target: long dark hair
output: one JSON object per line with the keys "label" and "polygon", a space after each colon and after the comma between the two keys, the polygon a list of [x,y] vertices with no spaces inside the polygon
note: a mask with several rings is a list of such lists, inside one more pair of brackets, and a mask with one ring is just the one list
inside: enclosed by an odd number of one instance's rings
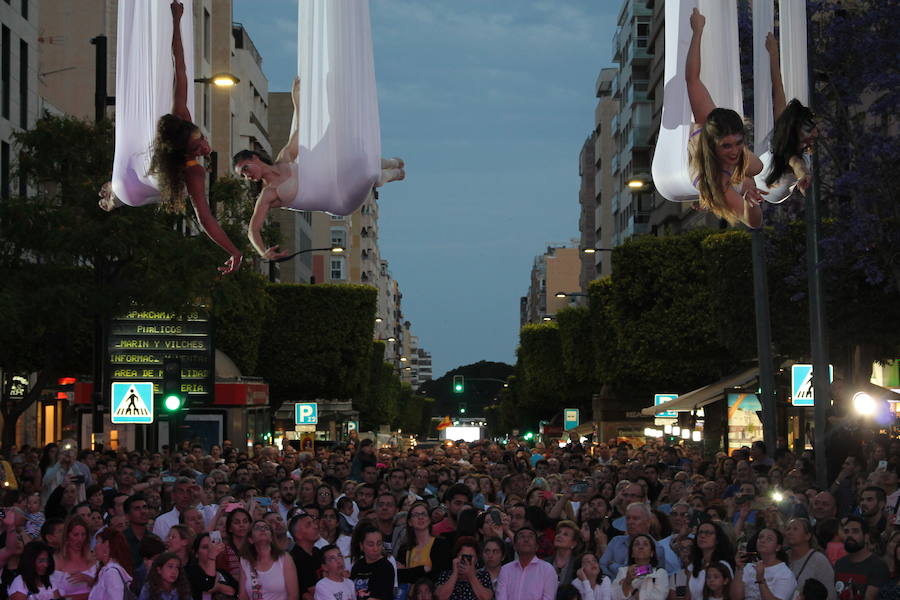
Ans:
{"label": "long dark hair", "polygon": [[234,169],[240,161],[250,160],[255,157],[259,159],[262,162],[269,165],[273,165],[272,160],[267,156],[257,151],[244,149],[238,152],[233,155],[232,165],[232,169]]}
{"label": "long dark hair", "polygon": [[772,160],[770,169],[766,176],[765,182],[770,187],[775,184],[790,167],[789,161],[792,157],[797,156],[802,152],[800,145],[800,129],[804,124],[814,122],[815,114],[797,99],[792,99],[775,122],[772,137],[771,146]]}
{"label": "long dark hair", "polygon": [[188,147],[191,136],[199,128],[193,123],[171,114],[165,114],[158,120],[156,134],[152,149],[149,173],[157,178],[163,207],[170,212],[182,212],[184,208],[185,165],[187,159]]}
{"label": "long dark hair", "polygon": [[192,597],[190,585],[186,576],[184,568],[177,555],[173,553],[166,552],[157,556],[153,561],[147,575],[146,584],[149,588],[149,600],[161,600],[163,591],[162,584],[162,579],[158,571],[170,560],[175,560],[179,562],[179,575],[173,585],[173,589],[177,594],[178,600],[191,600]]}
{"label": "long dark hair", "polygon": [[361,521],[354,530],[351,542],[351,556],[353,563],[364,558],[364,553],[362,549],[362,544],[366,536],[371,533],[376,533],[383,538],[383,534],[375,525],[368,521]]}
{"label": "long dark hair", "polygon": [[[227,540],[234,550],[240,554],[241,549],[237,547],[232,539],[231,530],[235,514],[241,513],[246,516],[251,527],[253,522],[253,518],[247,510],[242,508],[236,508],[229,512],[226,518],[226,526],[225,528],[227,536]],[[249,538],[249,530],[247,536]]]}
{"label": "long dark hair", "polygon": [[646,539],[650,545],[652,554],[650,560],[650,565],[655,569],[659,567],[659,562],[660,558],[657,553],[657,548],[655,540],[648,534],[638,534],[633,536],[629,544],[628,551],[628,565],[634,564],[633,555],[633,548],[636,541],[642,538]]}
{"label": "long dark hair", "polygon": [[757,548],[756,548],[759,535],[766,530],[772,531],[776,538],[778,544],[781,548],[776,551],[776,558],[785,563],[789,563],[789,557],[784,547],[784,538],[782,532],[777,529],[769,527],[763,527],[754,534],[747,543],[747,550],[750,552],[757,552]]}
{"label": "long dark hair", "polygon": [[[38,541],[32,541],[25,545],[19,563],[19,573],[22,577],[23,581],[30,593],[37,593],[39,585],[46,587],[50,587],[50,576],[55,569],[55,563],[53,557],[53,550],[45,543]],[[48,570],[43,576],[37,575],[36,562],[42,553],[47,553],[48,557]],[[12,532],[8,535],[15,535]]]}
{"label": "long dark hair", "polygon": [[691,567],[693,576],[698,577],[703,568],[703,555],[697,543],[699,535],[699,528],[703,526],[712,526],[715,531],[716,543],[711,557],[710,562],[722,561],[728,563],[733,569],[734,565],[734,551],[728,538],[721,526],[714,522],[710,521],[704,521],[698,525],[692,549]]}
{"label": "long dark hair", "polygon": [[[698,136],[698,140],[689,155],[689,165],[692,175],[697,178],[696,187],[699,193],[701,207],[732,223],[738,219],[728,205],[725,196],[725,192],[721,183],[722,168],[716,153],[717,143],[723,138],[730,135],[745,135],[746,130],[744,121],[738,113],[730,109],[716,108],[708,116]],[[736,185],[742,182],[749,164],[746,149],[731,176],[731,182]]]}

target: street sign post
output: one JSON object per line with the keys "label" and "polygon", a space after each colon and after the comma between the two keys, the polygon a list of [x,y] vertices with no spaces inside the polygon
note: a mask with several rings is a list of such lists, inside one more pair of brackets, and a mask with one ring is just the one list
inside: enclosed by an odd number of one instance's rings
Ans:
{"label": "street sign post", "polygon": [[[811,407],[815,406],[815,401],[813,375],[813,366],[810,364],[793,364],[791,373],[792,377],[792,406]],[[833,365],[829,365],[829,383],[833,383]]]}
{"label": "street sign post", "polygon": [[[654,405],[657,406],[671,401],[678,397],[678,394],[654,394]],[[656,414],[656,417],[661,418],[677,418],[677,411],[664,411]]]}
{"label": "street sign post", "polygon": [[113,382],[112,389],[111,422],[115,424],[152,424],[154,419],[153,382]]}
{"label": "street sign post", "polygon": [[564,411],[564,430],[568,431],[568,430],[576,428],[580,424],[579,413],[579,409],[571,408],[565,408]]}
{"label": "street sign post", "polygon": [[317,403],[295,403],[295,425],[314,425],[318,423],[317,410]]}

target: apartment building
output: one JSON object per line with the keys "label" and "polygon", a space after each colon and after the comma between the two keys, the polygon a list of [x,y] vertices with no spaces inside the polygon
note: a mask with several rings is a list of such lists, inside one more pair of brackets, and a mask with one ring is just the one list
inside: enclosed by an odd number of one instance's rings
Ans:
{"label": "apartment building", "polygon": [[[581,253],[577,240],[567,245],[549,245],[545,253],[535,257],[531,271],[528,294],[524,298],[525,307],[520,325],[539,323],[552,320],[558,311],[570,305],[577,296],[572,296],[573,293],[579,293],[579,282],[581,271]],[[569,295],[561,298],[555,295],[559,292]]]}
{"label": "apartment building", "polygon": [[0,3],[0,201],[7,199],[12,195],[25,193],[25,181],[13,181],[15,158],[15,145],[13,137],[16,132],[28,129],[33,125],[39,114],[40,106],[38,90],[39,86],[38,52],[39,36],[39,3],[35,0],[9,0]]}

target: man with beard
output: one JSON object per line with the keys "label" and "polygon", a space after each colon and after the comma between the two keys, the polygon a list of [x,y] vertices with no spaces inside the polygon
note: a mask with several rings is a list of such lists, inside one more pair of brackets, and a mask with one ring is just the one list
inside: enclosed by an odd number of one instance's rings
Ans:
{"label": "man with beard", "polygon": [[366,483],[356,487],[355,492],[355,501],[358,507],[360,513],[370,510],[373,507],[377,493],[377,490],[374,485]]}
{"label": "man with beard", "polygon": [[888,569],[884,562],[869,550],[868,542],[869,528],[865,520],[859,517],[852,516],[845,519],[843,527],[844,547],[848,554],[835,562],[835,590],[839,600],[874,600],[880,588],[889,581]]}
{"label": "man with beard", "polygon": [[282,479],[279,483],[279,492],[280,498],[276,506],[277,511],[281,516],[283,520],[287,521],[290,510],[295,506],[296,496],[296,484],[294,480],[289,477]]}
{"label": "man with beard", "polygon": [[861,491],[858,505],[860,516],[866,521],[870,531],[881,532],[885,531],[887,526],[887,521],[884,509],[886,500],[885,491],[881,488],[877,486],[870,486],[865,488]]}

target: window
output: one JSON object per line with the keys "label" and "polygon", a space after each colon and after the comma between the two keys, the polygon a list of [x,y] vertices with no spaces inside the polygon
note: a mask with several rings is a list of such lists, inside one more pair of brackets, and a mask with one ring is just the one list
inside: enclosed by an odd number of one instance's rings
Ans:
{"label": "window", "polygon": [[6,142],[2,142],[0,145],[0,198],[5,200],[9,198],[10,192],[10,145]]}
{"label": "window", "polygon": [[204,8],[203,23],[203,47],[204,57],[209,63],[211,54],[211,17],[209,12]]}
{"label": "window", "polygon": [[20,64],[19,85],[20,123],[22,129],[28,129],[28,80],[29,82],[28,71],[29,67],[28,54],[29,49],[26,40],[20,40]]}
{"label": "window", "polygon": [[26,21],[29,17],[29,9],[28,4],[29,0],[21,0],[21,15]]}
{"label": "window", "polygon": [[334,221],[344,221],[345,217],[341,215],[330,214],[331,220]]}
{"label": "window", "polygon": [[346,279],[345,274],[345,262],[343,257],[332,257],[330,261],[330,280],[338,281]]}
{"label": "window", "polygon": [[10,66],[11,42],[11,35],[10,30],[7,26],[2,26],[2,35],[0,35],[0,80],[2,80],[2,97],[0,97],[0,115],[7,120],[10,116],[10,83],[11,79]]}
{"label": "window", "polygon": [[203,85],[203,124],[206,129],[209,130],[210,126],[211,100],[210,91],[210,85]]}
{"label": "window", "polygon": [[342,228],[331,228],[331,246],[334,247],[346,248],[346,240],[347,234],[346,229]]}

